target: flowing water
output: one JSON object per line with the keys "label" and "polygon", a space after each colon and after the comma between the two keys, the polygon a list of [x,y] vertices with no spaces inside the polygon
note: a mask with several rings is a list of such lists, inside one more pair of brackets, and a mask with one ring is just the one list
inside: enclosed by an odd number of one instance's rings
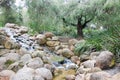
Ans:
{"label": "flowing water", "polygon": [[[18,35],[17,34],[17,29],[7,28],[6,27],[2,29],[5,31],[12,41],[13,41],[20,44],[22,48],[24,48],[29,51],[32,52],[36,51],[35,50],[36,45],[39,46],[34,40],[31,40],[29,35],[28,34]],[[68,69],[73,68],[77,68],[78,66],[70,60],[66,58],[61,62],[51,62],[52,64],[55,68]],[[57,55],[52,51],[51,51],[45,46],[40,46],[44,48],[43,49],[44,52],[50,54],[48,55],[58,56],[59,58],[59,55]]]}

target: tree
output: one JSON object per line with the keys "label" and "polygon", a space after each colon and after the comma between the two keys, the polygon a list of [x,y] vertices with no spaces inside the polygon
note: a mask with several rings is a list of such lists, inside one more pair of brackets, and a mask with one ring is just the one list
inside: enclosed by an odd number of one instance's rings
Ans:
{"label": "tree", "polygon": [[15,22],[15,18],[13,14],[14,12],[13,8],[12,10],[13,3],[14,5],[15,0],[2,0],[0,4],[0,8],[2,8],[2,12],[4,17],[4,23],[3,21],[4,24],[8,22]]}
{"label": "tree", "polygon": [[77,33],[79,36],[79,38],[83,38],[83,30],[87,25],[87,24],[93,20],[98,14],[100,11],[102,7],[104,2],[106,1],[104,0],[100,0],[102,1],[96,0],[78,0],[80,1],[76,0],[71,0],[67,2],[65,5],[65,2],[62,6],[66,7],[64,9],[63,8],[61,12],[63,13],[62,18],[63,22],[67,25],[75,26],[77,29]]}
{"label": "tree", "polygon": [[26,0],[26,4],[28,8],[29,18],[29,22],[30,26],[32,29],[37,31],[38,32],[42,31],[40,32],[42,32],[46,30],[51,30],[51,27],[52,29],[54,25],[55,27],[55,18],[56,20],[55,12],[52,10],[56,10],[55,9],[54,5],[53,0]]}

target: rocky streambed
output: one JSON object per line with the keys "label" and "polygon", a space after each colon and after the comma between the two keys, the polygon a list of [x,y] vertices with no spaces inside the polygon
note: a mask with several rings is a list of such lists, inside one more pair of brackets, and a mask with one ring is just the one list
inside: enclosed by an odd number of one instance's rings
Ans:
{"label": "rocky streambed", "polygon": [[11,23],[7,23],[4,27],[0,29],[0,80],[120,80],[120,71],[119,64],[116,65],[114,59],[114,55],[110,52],[108,51],[92,52],[89,54],[83,54],[78,57],[74,54],[75,45],[82,41],[83,40],[70,39],[66,41],[62,40],[57,36],[50,32],[47,32],[43,34],[29,35],[28,32],[28,28],[23,26],[19,26],[16,24]]}

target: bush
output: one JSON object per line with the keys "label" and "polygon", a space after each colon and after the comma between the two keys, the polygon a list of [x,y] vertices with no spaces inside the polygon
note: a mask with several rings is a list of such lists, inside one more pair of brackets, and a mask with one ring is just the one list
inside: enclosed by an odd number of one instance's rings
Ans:
{"label": "bush", "polygon": [[78,56],[79,55],[87,52],[88,53],[92,52],[92,49],[95,49],[95,51],[108,50],[115,54],[117,61],[120,61],[119,59],[120,57],[120,26],[115,26],[117,27],[113,26],[115,27],[110,27],[107,29],[102,31],[96,30],[92,31],[94,30],[90,31],[87,31],[90,33],[87,33],[87,37],[85,37],[85,41],[81,42],[80,43],[76,45],[75,52]]}

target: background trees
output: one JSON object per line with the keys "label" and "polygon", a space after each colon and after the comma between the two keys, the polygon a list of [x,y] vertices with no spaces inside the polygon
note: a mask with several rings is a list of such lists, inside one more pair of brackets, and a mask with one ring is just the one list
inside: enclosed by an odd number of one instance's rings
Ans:
{"label": "background trees", "polygon": [[[78,36],[80,38],[84,38],[87,42],[87,44],[91,44],[94,46],[92,47],[99,48],[96,50],[99,50],[104,49],[114,51],[112,52],[120,54],[119,52],[120,52],[119,48],[120,48],[120,23],[120,0],[21,0],[25,2],[25,5],[21,7],[15,5],[15,4],[17,0],[1,0],[0,5],[0,24],[2,27],[5,23],[10,22],[12,22],[24,25],[28,24],[27,27],[28,25],[31,29],[32,30],[36,32],[41,32],[39,33],[50,31],[58,35],[65,35],[74,37]],[[90,28],[91,23],[92,24],[94,24],[94,29]],[[98,28],[102,25],[102,29]],[[25,8],[26,10],[23,9]]]}
{"label": "background trees", "polygon": [[15,0],[1,0],[0,4],[1,14],[1,22],[0,20],[1,25],[3,25],[8,22],[14,23],[12,22],[17,23],[18,23],[23,20],[18,19],[21,17],[18,17],[18,14],[16,10],[17,10],[14,3],[15,3]]}
{"label": "background trees", "polygon": [[47,31],[52,30],[53,30],[52,27],[53,29],[53,25],[54,27],[56,23],[55,19],[56,21],[56,15],[54,3],[52,0],[26,0],[26,4],[28,8],[29,19],[29,23],[32,29],[33,29],[39,32],[43,32],[49,30]]}

